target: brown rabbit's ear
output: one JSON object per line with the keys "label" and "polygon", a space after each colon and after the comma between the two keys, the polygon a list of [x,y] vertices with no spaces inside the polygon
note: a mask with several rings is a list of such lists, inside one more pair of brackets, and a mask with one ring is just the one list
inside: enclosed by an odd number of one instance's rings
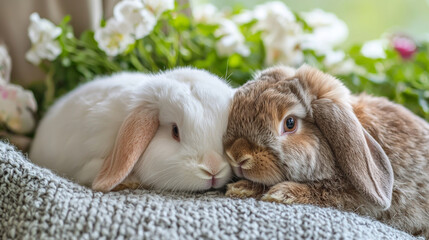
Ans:
{"label": "brown rabbit's ear", "polygon": [[138,159],[143,153],[154,136],[158,128],[159,124],[158,118],[156,114],[141,109],[137,109],[130,113],[121,126],[116,139],[115,144],[113,149],[104,161],[100,171],[93,182],[92,187],[94,190],[106,192],[109,191],[124,180],[130,173]]}
{"label": "brown rabbit's ear", "polygon": [[391,203],[393,183],[393,171],[389,159],[381,147],[370,134],[369,135],[359,122],[350,105],[346,103],[336,103],[329,99],[320,99],[313,101],[312,105],[314,121],[328,141],[340,167],[353,185],[363,196],[383,209],[389,208]]}
{"label": "brown rabbit's ear", "polygon": [[316,124],[326,138],[332,149],[339,166],[353,185],[364,197],[383,209],[389,208],[391,203],[393,183],[393,172],[390,161],[384,151],[372,136],[368,134],[359,121],[353,111],[352,107],[349,102],[350,96],[349,90],[338,80],[331,76],[311,67],[304,65],[297,70],[296,76],[309,92],[312,97],[312,113]]}

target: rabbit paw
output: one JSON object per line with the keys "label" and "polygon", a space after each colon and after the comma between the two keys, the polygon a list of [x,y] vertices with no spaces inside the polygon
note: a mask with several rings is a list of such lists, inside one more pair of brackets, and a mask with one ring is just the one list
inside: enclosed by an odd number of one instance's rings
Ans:
{"label": "rabbit paw", "polygon": [[292,203],[301,204],[311,204],[312,202],[310,189],[307,185],[294,182],[283,182],[273,186],[269,189],[267,193],[262,196],[261,200],[270,202],[274,202],[286,204],[294,204]]}
{"label": "rabbit paw", "polygon": [[263,194],[264,190],[265,189],[263,185],[249,181],[250,180],[241,180],[234,183],[232,183],[227,185],[227,190],[225,194],[227,197],[238,198],[258,198]]}

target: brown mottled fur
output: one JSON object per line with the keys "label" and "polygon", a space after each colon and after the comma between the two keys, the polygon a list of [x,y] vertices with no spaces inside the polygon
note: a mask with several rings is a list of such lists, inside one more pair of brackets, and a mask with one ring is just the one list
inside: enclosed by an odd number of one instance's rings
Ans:
{"label": "brown mottled fur", "polygon": [[[385,99],[366,95],[354,96],[336,79],[315,69],[305,66],[297,70],[284,67],[276,67],[264,71],[253,81],[249,82],[237,90],[231,108],[227,132],[224,137],[224,146],[232,166],[237,168],[244,155],[247,160],[242,166],[242,173],[247,180],[241,180],[228,186],[227,195],[234,197],[255,197],[263,200],[289,204],[294,203],[330,206],[374,217],[386,223],[415,235],[422,235],[429,239],[429,124],[406,109]],[[278,130],[285,114],[294,114],[298,115],[298,131],[282,137]]]}

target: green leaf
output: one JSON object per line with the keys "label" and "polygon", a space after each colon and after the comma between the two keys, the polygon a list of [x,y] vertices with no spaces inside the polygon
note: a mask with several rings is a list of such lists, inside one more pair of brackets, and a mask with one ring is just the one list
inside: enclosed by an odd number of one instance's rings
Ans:
{"label": "green leaf", "polygon": [[134,67],[139,71],[144,72],[146,70],[144,66],[143,66],[135,55],[131,54],[130,56],[130,60]]}
{"label": "green leaf", "polygon": [[236,54],[232,55],[228,60],[228,65],[233,68],[235,68],[239,67],[242,63],[242,57],[240,55]]}

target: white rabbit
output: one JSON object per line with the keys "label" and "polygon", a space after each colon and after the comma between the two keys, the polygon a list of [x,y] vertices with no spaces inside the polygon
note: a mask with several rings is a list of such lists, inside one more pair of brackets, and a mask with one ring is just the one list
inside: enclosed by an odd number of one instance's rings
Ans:
{"label": "white rabbit", "polygon": [[188,68],[181,68],[154,75],[124,72],[107,77],[102,77],[79,87],[60,99],[48,112],[37,129],[29,158],[37,164],[51,169],[84,185],[92,185],[93,190],[110,191],[126,179],[135,179],[137,184],[158,189],[194,191],[222,187],[231,177],[231,168],[223,156],[222,136],[226,130],[229,105],[234,92],[225,82],[205,71]]}

